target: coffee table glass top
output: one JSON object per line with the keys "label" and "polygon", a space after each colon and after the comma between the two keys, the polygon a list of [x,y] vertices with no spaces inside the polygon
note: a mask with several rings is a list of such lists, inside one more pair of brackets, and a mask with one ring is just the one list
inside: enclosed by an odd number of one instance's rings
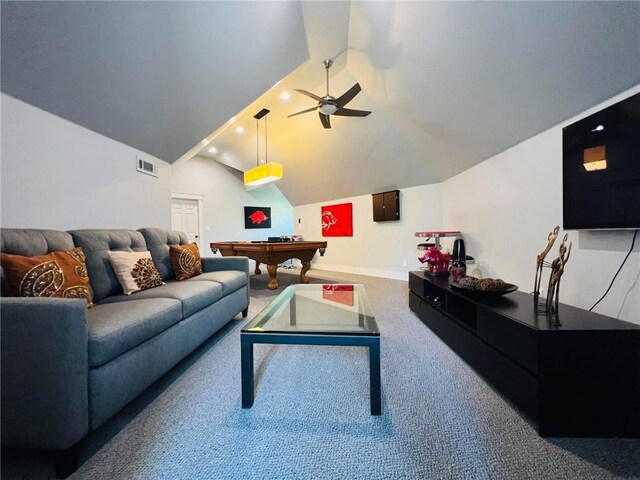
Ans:
{"label": "coffee table glass top", "polygon": [[363,284],[302,284],[288,287],[266,307],[248,324],[242,329],[242,333],[332,334],[343,335],[369,335],[380,336]]}

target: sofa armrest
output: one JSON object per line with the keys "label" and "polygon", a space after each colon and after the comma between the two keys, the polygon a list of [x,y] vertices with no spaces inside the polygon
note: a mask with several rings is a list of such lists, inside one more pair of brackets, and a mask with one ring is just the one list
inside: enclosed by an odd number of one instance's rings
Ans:
{"label": "sofa armrest", "polygon": [[35,298],[0,298],[2,444],[8,446],[65,450],[74,444],[88,433],[88,348],[87,305],[85,299]]}
{"label": "sofa armrest", "polygon": [[228,270],[236,270],[246,272],[248,278],[249,274],[249,261],[248,257],[240,256],[235,256],[231,257],[210,257],[202,258],[202,266],[203,272],[210,272]]}
{"label": "sofa armrest", "polygon": [[235,256],[231,257],[210,257],[202,258],[202,268],[204,273],[227,270],[234,270],[244,272],[246,276],[246,293],[247,291],[246,307],[243,311],[243,317],[247,317],[250,300],[250,278],[249,261],[248,257],[242,256]]}

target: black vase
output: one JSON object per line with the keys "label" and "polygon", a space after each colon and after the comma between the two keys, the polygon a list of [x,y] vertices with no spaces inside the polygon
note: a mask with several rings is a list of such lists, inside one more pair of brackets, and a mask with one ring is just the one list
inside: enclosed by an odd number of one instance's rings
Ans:
{"label": "black vase", "polygon": [[464,243],[463,239],[456,239],[454,242],[452,256],[452,264],[451,271],[454,282],[462,278],[466,276],[466,255]]}
{"label": "black vase", "polygon": [[466,252],[465,248],[464,239],[459,238],[454,241],[453,248],[452,257],[452,261],[457,262],[464,264],[466,263]]}

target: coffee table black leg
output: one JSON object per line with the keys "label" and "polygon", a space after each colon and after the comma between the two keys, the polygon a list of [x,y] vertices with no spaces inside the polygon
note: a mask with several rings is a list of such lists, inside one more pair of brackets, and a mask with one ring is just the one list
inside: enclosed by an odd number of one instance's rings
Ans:
{"label": "coffee table black leg", "polygon": [[369,346],[370,376],[370,386],[371,408],[371,415],[381,415],[381,385],[380,362],[380,345],[378,340]]}
{"label": "coffee table black leg", "polygon": [[241,335],[241,379],[242,401],[242,408],[249,408],[253,405],[254,399],[254,373],[253,350],[253,343],[249,337],[245,335]]}

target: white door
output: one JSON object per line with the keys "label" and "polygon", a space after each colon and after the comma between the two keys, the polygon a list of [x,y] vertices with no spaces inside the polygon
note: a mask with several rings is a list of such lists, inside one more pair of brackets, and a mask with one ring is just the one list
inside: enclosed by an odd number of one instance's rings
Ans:
{"label": "white door", "polygon": [[183,232],[187,235],[189,242],[195,242],[199,244],[199,240],[198,236],[199,230],[198,205],[198,200],[174,198],[172,200],[172,229],[174,230]]}

